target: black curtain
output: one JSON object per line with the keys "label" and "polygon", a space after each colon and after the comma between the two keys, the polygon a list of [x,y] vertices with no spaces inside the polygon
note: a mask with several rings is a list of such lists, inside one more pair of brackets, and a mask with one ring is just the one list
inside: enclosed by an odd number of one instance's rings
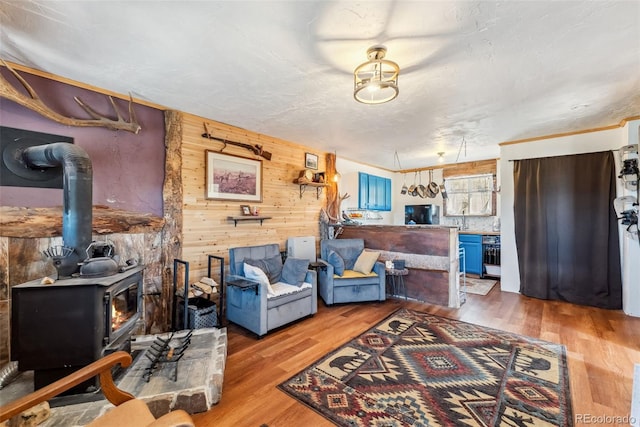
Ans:
{"label": "black curtain", "polygon": [[578,304],[613,309],[622,308],[622,291],[618,226],[614,207],[616,178],[612,151],[546,158],[519,160],[514,162],[514,182],[515,186],[514,203],[515,233],[521,282],[520,291],[523,295],[544,299],[562,300]]}

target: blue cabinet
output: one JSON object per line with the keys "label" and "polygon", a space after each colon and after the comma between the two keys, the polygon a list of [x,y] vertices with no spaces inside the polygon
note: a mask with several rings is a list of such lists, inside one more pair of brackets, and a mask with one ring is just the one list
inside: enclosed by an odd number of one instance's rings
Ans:
{"label": "blue cabinet", "polygon": [[359,187],[358,208],[363,209],[383,211],[391,211],[391,181],[390,179],[359,172]]}
{"label": "blue cabinet", "polygon": [[482,236],[473,234],[459,234],[459,246],[465,249],[466,265],[466,273],[482,275],[483,268],[482,247]]}

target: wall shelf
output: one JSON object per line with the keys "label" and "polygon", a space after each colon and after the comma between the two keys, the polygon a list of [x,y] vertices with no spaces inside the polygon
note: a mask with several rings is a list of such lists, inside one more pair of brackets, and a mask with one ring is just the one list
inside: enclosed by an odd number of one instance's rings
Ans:
{"label": "wall shelf", "polygon": [[316,188],[316,194],[318,200],[319,198],[323,188],[328,187],[329,184],[324,183],[305,181],[301,181],[297,180],[293,182],[299,185],[300,189],[300,197],[301,199],[303,195],[306,190],[307,186]]}
{"label": "wall shelf", "polygon": [[237,226],[238,221],[260,221],[260,225],[262,225],[263,221],[267,219],[271,219],[273,217],[265,216],[251,216],[247,215],[245,216],[228,216],[227,219],[234,222],[234,226],[238,227]]}

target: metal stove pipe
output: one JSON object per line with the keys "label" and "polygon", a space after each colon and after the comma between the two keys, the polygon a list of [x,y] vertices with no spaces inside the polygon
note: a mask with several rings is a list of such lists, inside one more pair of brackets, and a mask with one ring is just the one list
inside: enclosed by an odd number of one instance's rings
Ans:
{"label": "metal stove pipe", "polygon": [[76,145],[67,143],[54,143],[26,148],[23,153],[23,159],[30,168],[38,168],[63,167],[63,216],[62,231],[64,245],[74,249],[70,255],[55,261],[59,276],[69,277],[80,269],[78,264],[87,257],[86,251],[92,240],[92,164],[87,153],[81,148]]}

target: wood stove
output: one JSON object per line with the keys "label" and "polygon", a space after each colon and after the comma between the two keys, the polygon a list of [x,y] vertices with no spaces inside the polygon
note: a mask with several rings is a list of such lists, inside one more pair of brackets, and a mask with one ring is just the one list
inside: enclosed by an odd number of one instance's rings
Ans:
{"label": "wood stove", "polygon": [[[77,277],[59,280],[51,284],[41,284],[40,279],[12,287],[12,313],[11,360],[18,360],[18,370],[34,370],[34,388],[38,389],[98,359],[104,355],[117,350],[130,350],[130,337],[141,315],[142,303],[142,265],[107,277]],[[73,393],[83,392],[95,385],[95,380],[74,389]]]}

